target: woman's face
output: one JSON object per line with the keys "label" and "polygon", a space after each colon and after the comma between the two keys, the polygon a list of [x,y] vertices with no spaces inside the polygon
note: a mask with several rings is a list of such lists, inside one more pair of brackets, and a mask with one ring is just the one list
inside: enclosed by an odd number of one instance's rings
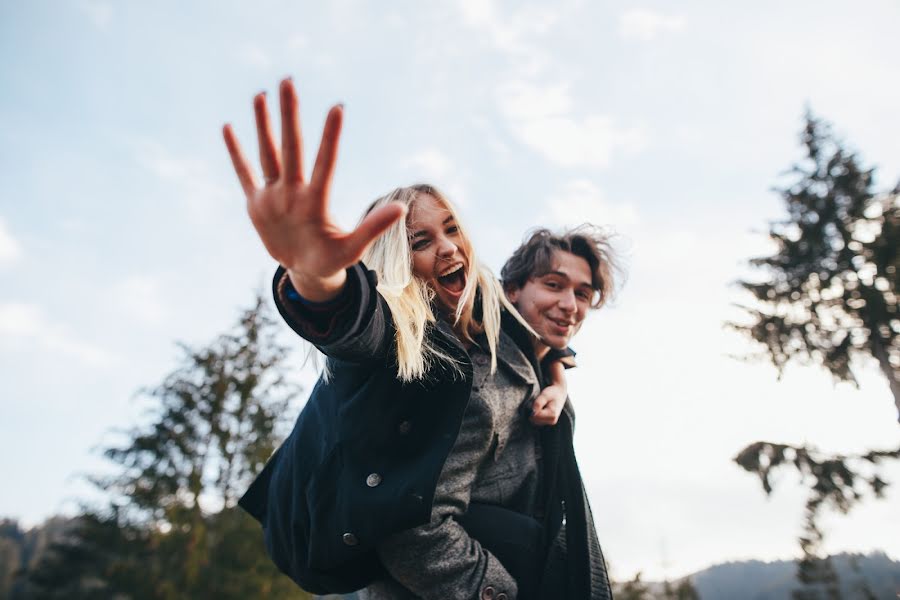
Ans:
{"label": "woman's face", "polygon": [[465,249],[469,245],[452,214],[443,203],[430,194],[420,194],[412,205],[407,218],[413,274],[423,281],[435,291],[438,303],[448,312],[454,312],[465,288],[469,262]]}

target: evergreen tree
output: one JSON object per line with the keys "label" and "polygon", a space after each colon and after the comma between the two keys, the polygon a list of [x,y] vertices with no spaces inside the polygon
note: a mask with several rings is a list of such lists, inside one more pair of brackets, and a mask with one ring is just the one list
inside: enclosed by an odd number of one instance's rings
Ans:
{"label": "evergreen tree", "polygon": [[[777,191],[785,202],[789,218],[772,224],[769,234],[777,249],[773,255],[749,261],[763,273],[762,279],[738,282],[755,300],[746,308],[751,322],[731,325],[761,345],[763,354],[781,373],[790,361],[821,365],[836,381],[857,384],[854,368],[868,361],[874,361],[884,375],[896,405],[900,410],[900,315],[898,311],[898,271],[900,235],[900,186],[881,194],[874,190],[874,169],[867,168],[833,136],[828,125],[808,114],[802,138],[807,158],[790,171],[797,180]],[[821,590],[829,600],[839,598],[837,577],[827,558],[821,556],[822,533],[815,522],[820,508],[827,505],[845,513],[861,499],[866,488],[879,498],[887,484],[878,472],[883,460],[900,458],[900,450],[875,450],[857,455],[826,456],[809,447],[758,441],[744,449],[734,460],[743,468],[758,475],[766,493],[771,493],[770,471],[788,466],[796,468],[810,485],[804,532],[799,541],[804,555],[798,567],[798,578],[805,586],[794,595],[798,600],[818,597]]]}
{"label": "evergreen tree", "polygon": [[92,479],[110,498],[105,510],[86,512],[70,539],[57,544],[30,576],[35,598],[107,598],[167,600],[202,598],[306,598],[310,597],[279,572],[264,553],[259,525],[235,506],[237,499],[276,448],[289,402],[296,396],[297,389],[285,380],[282,367],[287,350],[276,343],[274,323],[267,315],[263,301],[259,298],[252,308],[244,312],[235,332],[220,336],[210,345],[195,351],[183,345],[183,363],[157,387],[143,393],[151,401],[148,422],[125,433],[123,444],[106,448],[103,454],[119,468],[115,476]]}
{"label": "evergreen tree", "polygon": [[771,256],[752,259],[750,263],[764,272],[764,280],[738,282],[756,301],[747,310],[753,322],[734,326],[762,345],[766,354],[781,374],[789,360],[820,364],[838,381],[857,382],[852,366],[855,360],[875,359],[888,383],[896,405],[900,410],[900,315],[898,311],[898,244],[900,240],[900,185],[889,193],[877,194],[873,188],[874,169],[867,169],[833,137],[827,125],[808,114],[802,138],[808,158],[791,170],[798,180],[778,191],[785,203],[789,218],[772,224],[769,235],[778,250]]}
{"label": "evergreen tree", "polygon": [[674,600],[700,600],[699,594],[693,584],[692,580],[688,576],[680,581],[674,590]]}
{"label": "evergreen tree", "polygon": [[642,581],[642,575],[639,571],[635,576],[633,580],[623,583],[620,588],[616,591],[615,596],[618,600],[651,600],[652,597],[648,587]]}

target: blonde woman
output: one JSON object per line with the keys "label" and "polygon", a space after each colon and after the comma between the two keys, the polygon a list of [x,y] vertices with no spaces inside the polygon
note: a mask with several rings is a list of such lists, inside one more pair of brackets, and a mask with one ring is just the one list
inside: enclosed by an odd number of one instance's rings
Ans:
{"label": "blonde woman", "polygon": [[[536,429],[521,412],[540,391],[541,375],[532,343],[534,333],[521,320],[493,276],[481,266],[450,202],[432,186],[401,187],[375,202],[354,232],[343,232],[332,223],[327,207],[342,119],[342,106],[330,110],[310,181],[304,180],[296,93],[289,79],[281,83],[282,149],[277,151],[263,95],[254,99],[264,185],[260,187],[229,126],[223,132],[247,201],[249,215],[264,245],[280,266],[273,281],[276,305],[289,326],[327,355],[326,375],[316,385],[290,436],[273,456],[239,503],[263,524],[266,547],[276,564],[303,588],[314,593],[345,592],[365,587],[368,598],[479,598],[494,599],[538,597],[544,558],[561,525],[561,505],[569,497],[549,489],[563,479],[580,487],[580,477],[556,477],[560,443],[549,446],[553,460],[541,460],[542,433],[556,428]],[[576,559],[578,573],[567,565],[564,553],[559,571],[543,578],[557,583],[574,580],[563,597],[543,589],[541,597],[604,598],[609,590],[583,583],[593,568]],[[484,545],[463,526],[471,516]],[[546,515],[557,521],[547,529]]]}

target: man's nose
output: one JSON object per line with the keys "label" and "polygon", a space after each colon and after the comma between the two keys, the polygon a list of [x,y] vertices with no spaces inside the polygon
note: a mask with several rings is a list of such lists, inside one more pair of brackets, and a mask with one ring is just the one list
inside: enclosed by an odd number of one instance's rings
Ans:
{"label": "man's nose", "polygon": [[574,313],[577,309],[577,305],[574,290],[564,290],[560,296],[558,302],[559,308],[567,313]]}

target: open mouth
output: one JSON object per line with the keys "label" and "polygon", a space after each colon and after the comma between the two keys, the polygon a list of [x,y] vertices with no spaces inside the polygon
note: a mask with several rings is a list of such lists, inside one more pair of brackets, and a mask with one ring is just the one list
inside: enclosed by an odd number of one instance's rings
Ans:
{"label": "open mouth", "polygon": [[441,287],[455,295],[460,295],[465,287],[466,281],[466,276],[461,262],[448,269],[441,275],[436,278]]}

